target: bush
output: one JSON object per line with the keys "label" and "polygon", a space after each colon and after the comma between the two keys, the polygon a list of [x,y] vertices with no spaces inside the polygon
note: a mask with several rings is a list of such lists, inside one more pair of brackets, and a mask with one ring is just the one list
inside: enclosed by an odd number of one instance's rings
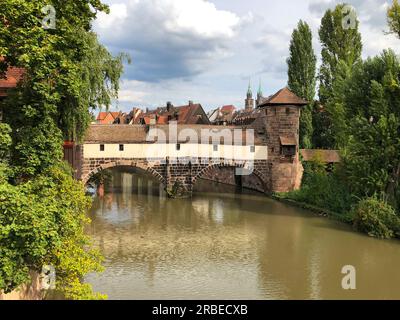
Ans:
{"label": "bush", "polygon": [[93,249],[90,239],[84,232],[84,228],[89,222],[86,213],[90,206],[90,198],[85,197],[83,185],[72,178],[70,169],[63,164],[52,167],[29,182],[15,186],[4,181],[0,183],[0,289],[7,293],[29,281],[29,270],[40,271],[43,265],[51,265],[55,267],[57,276],[56,283],[57,289],[63,293],[66,299],[94,299],[103,298],[103,296],[92,293],[90,286],[80,281],[86,273],[104,270],[101,265],[102,258],[98,251]]}
{"label": "bush", "polygon": [[286,197],[296,201],[305,203],[340,214],[346,214],[351,208],[352,202],[353,200],[345,182],[340,179],[339,175],[334,172],[329,174],[324,171],[306,171],[304,176],[302,188],[300,190],[288,193]]}
{"label": "bush", "polygon": [[357,204],[353,210],[354,219],[353,221],[354,225],[359,231],[367,233],[370,236],[385,239],[395,237],[400,237],[400,219],[393,208],[383,199],[374,196],[362,200]]}

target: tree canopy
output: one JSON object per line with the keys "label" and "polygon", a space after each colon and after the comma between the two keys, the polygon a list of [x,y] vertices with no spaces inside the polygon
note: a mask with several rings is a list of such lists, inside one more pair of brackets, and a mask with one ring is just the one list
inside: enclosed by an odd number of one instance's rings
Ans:
{"label": "tree canopy", "polygon": [[4,120],[12,127],[13,147],[12,151],[14,164],[20,163],[20,174],[30,176],[48,167],[52,159],[60,159],[60,154],[62,139],[80,140],[90,123],[90,110],[103,106],[109,106],[112,99],[117,97],[119,86],[119,79],[123,70],[122,63],[123,55],[114,58],[98,41],[96,36],[91,30],[91,23],[99,11],[108,11],[108,7],[95,0],[53,1],[56,17],[56,29],[46,29],[41,25],[45,14],[40,10],[47,5],[47,1],[4,0],[0,9],[0,54],[3,58],[0,64],[0,71],[5,72],[9,66],[22,67],[25,71],[24,79],[3,105]]}
{"label": "tree canopy", "polygon": [[302,148],[311,148],[311,141],[313,129],[312,124],[312,111],[313,101],[315,97],[316,83],[316,65],[317,59],[312,46],[312,33],[308,24],[300,20],[296,29],[293,31],[289,49],[290,55],[287,61],[288,67],[288,85],[289,89],[300,97],[310,102],[308,106],[303,109],[300,121],[300,143]]}
{"label": "tree canopy", "polygon": [[40,271],[43,265],[52,265],[56,268],[57,288],[69,299],[103,298],[93,293],[89,285],[81,283],[83,276],[88,272],[101,270],[101,257],[97,251],[92,249],[90,239],[84,234],[84,228],[88,222],[86,215],[91,200],[85,196],[84,186],[73,179],[71,169],[62,162],[63,140],[70,139],[77,141],[82,138],[90,122],[90,111],[97,107],[110,105],[112,99],[117,97],[124,55],[114,57],[99,43],[96,34],[91,29],[92,22],[99,11],[108,12],[108,7],[97,0],[52,0],[56,19],[51,27],[42,23],[46,15],[47,1],[3,0],[0,9],[0,73],[4,74],[10,66],[24,68],[24,78],[1,104],[5,123],[0,124],[0,211],[0,290],[10,292],[29,280],[29,270]]}

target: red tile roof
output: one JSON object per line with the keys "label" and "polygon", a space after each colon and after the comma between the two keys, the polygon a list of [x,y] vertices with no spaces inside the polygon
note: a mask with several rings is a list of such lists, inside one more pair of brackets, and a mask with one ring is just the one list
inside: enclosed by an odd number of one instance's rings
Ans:
{"label": "red tile roof", "polygon": [[297,105],[301,106],[306,105],[309,103],[296,95],[292,92],[286,87],[285,87],[273,95],[268,98],[263,102],[260,105],[260,107],[264,106],[277,105]]}
{"label": "red tile roof", "polygon": [[10,89],[15,88],[20,80],[21,80],[24,74],[24,69],[20,68],[10,67],[7,71],[5,77],[0,78],[0,96],[6,96],[7,94],[7,90]]}
{"label": "red tile roof", "polygon": [[221,112],[226,113],[230,113],[235,111],[236,109],[236,107],[232,105],[225,105],[227,106],[223,106],[221,109]]}
{"label": "red tile roof", "polygon": [[178,124],[209,124],[209,121],[200,104],[191,104],[177,107],[171,106],[170,108],[164,107],[158,108],[155,110],[150,111],[141,114],[139,118],[142,118],[145,124],[150,124],[150,119],[157,118],[156,124],[168,124],[169,121],[177,120]]}
{"label": "red tile roof", "polygon": [[100,121],[105,119],[108,113],[109,112],[99,112],[98,117],[97,115],[97,120]]}

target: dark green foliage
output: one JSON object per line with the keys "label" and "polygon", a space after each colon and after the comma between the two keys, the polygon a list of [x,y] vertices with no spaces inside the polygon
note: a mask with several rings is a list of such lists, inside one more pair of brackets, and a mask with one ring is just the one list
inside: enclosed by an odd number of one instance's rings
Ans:
{"label": "dark green foliage", "polygon": [[359,23],[357,20],[355,28],[344,29],[342,23],[346,13],[343,13],[344,3],[336,6],[334,10],[327,10],[321,21],[321,25],[319,31],[319,35],[322,47],[322,64],[319,75],[320,85],[319,94],[321,102],[325,104],[331,96],[333,83],[336,77],[336,73],[339,61],[343,61],[347,66],[351,66],[361,59],[362,44],[361,40],[361,36],[358,30]]}
{"label": "dark green foliage", "polygon": [[0,162],[3,162],[8,158],[9,154],[10,147],[12,143],[11,136],[10,138],[11,128],[7,124],[1,123],[0,123]]}
{"label": "dark green foliage", "polygon": [[[117,97],[120,76],[122,72],[122,55],[115,58],[99,43],[95,34],[90,31],[92,19],[96,17],[96,12],[109,9],[99,1],[89,0],[56,0],[51,3],[56,10],[57,23],[56,29],[46,30],[40,25],[44,15],[40,10],[49,3],[44,0],[31,1],[19,0],[4,0],[0,8],[0,22],[0,54],[4,59],[0,64],[0,70],[4,71],[10,66],[22,67],[26,70],[25,77],[18,88],[3,104],[4,121],[13,128],[13,163],[20,166],[18,173],[28,178],[48,167],[47,159],[59,159],[61,152],[61,139],[75,140],[79,141],[90,123],[90,111],[95,108],[110,105],[112,99]],[[47,148],[48,156],[42,155]]]}
{"label": "dark green foliage", "polygon": [[312,139],[312,145],[314,149],[331,149],[331,147],[335,142],[332,129],[332,120],[325,108],[318,102],[315,102],[313,106],[312,113],[313,132]]}
{"label": "dark green foliage", "polygon": [[380,238],[385,238],[400,237],[400,219],[393,208],[384,200],[374,196],[362,200],[356,205],[353,211],[354,219],[354,226],[360,231],[366,233],[370,236]]}
{"label": "dark green foliage", "polygon": [[[343,119],[343,108],[346,108],[341,103],[340,95],[343,95],[344,84],[353,65],[361,60],[362,45],[361,36],[358,30],[359,23],[356,19],[354,28],[343,29],[343,20],[347,13],[343,11],[345,5],[341,4],[336,6],[334,10],[327,10],[321,21],[321,25],[319,30],[319,34],[322,47],[322,64],[319,73],[319,79],[320,83],[319,92],[319,98],[324,110],[323,119],[314,120],[315,125],[317,126],[314,141],[318,139],[316,147],[327,148],[334,149],[340,147],[344,139],[342,129],[345,119]],[[326,134],[317,136],[325,129]]]}
{"label": "dark green foliage", "polygon": [[[24,68],[25,72],[24,78],[2,103],[0,107],[8,127],[2,124],[0,128],[0,155],[5,156],[0,163],[0,290],[11,291],[28,280],[28,270],[40,270],[44,264],[55,266],[57,275],[57,287],[70,299],[102,298],[93,294],[89,286],[80,282],[87,272],[101,270],[100,257],[97,252],[90,249],[90,242],[83,230],[87,222],[86,215],[90,202],[85,196],[83,185],[73,180],[71,171],[62,164],[62,139],[80,141],[91,120],[91,112],[94,108],[108,106],[117,95],[122,68],[123,55],[114,58],[98,41],[91,29],[92,22],[99,11],[108,12],[108,7],[97,0],[55,0],[51,2],[56,11],[56,28],[49,30],[43,28],[41,22],[45,15],[40,10],[50,3],[45,0],[2,0],[0,8],[0,71],[2,75],[11,66]],[[13,140],[10,147],[10,135]]]}
{"label": "dark green foliage", "polygon": [[352,191],[360,197],[371,196],[385,192],[389,197],[389,203],[398,209],[398,202],[400,167],[400,79],[400,63],[394,51],[385,51],[382,55],[357,64],[354,69],[352,76],[348,83],[348,90],[345,97],[347,124],[348,128],[347,133],[351,138],[348,144],[344,158]]}
{"label": "dark green foliage", "polygon": [[297,27],[293,32],[289,50],[290,50],[290,56],[287,61],[288,67],[288,86],[290,90],[300,97],[310,102],[310,104],[303,108],[300,121],[300,144],[302,148],[311,148],[311,139],[313,130],[312,115],[312,102],[315,96],[316,80],[316,63],[317,59],[312,46],[312,33],[307,23],[300,20]]}
{"label": "dark green foliage", "polygon": [[291,192],[286,195],[287,198],[300,202],[307,203],[320,208],[326,209],[335,213],[342,214],[346,214],[350,210],[353,200],[348,188],[345,182],[342,178],[339,172],[327,173],[323,166],[311,163],[305,166],[305,170],[302,187],[300,190]]}

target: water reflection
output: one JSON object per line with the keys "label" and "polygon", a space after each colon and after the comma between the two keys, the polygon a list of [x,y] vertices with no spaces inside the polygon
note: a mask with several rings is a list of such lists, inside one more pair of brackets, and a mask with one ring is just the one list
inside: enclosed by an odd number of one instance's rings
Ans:
{"label": "water reflection", "polygon": [[[303,210],[287,206],[255,193],[240,193],[226,186],[219,185],[219,193],[207,180],[199,185],[193,199],[179,200],[167,200],[163,189],[148,177],[136,174],[113,171],[113,182],[104,198],[96,198],[90,214],[92,221],[90,233],[106,258],[104,274],[87,276],[87,281],[93,284],[96,290],[107,293],[113,299],[329,299],[337,298],[354,299],[364,298],[369,299],[400,299],[400,276],[397,270],[400,265],[400,244],[395,241],[378,241],[353,232],[347,226],[314,216]],[[348,292],[341,289],[341,267],[350,264],[357,268],[357,290]]]}

